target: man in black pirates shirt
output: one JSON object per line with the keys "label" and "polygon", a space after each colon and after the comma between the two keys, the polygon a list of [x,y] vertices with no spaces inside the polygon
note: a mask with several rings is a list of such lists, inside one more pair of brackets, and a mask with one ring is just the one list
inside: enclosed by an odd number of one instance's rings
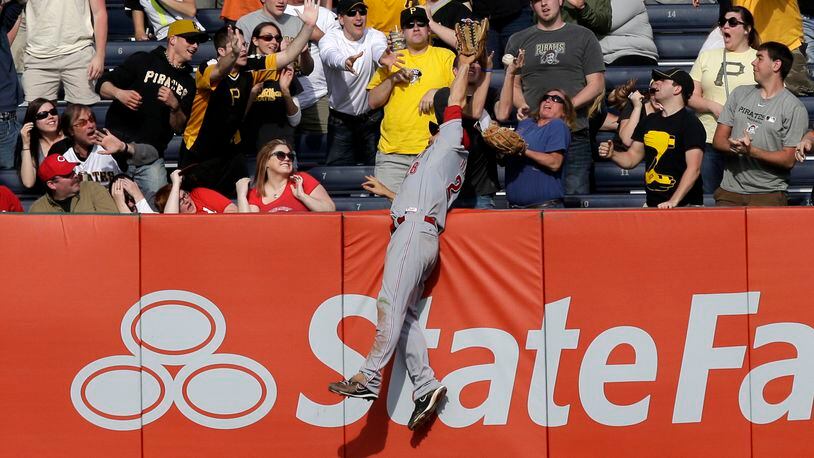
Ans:
{"label": "man in black pirates shirt", "polygon": [[97,82],[96,91],[104,98],[113,100],[106,117],[105,127],[127,144],[128,158],[128,171],[148,198],[167,183],[164,159],[164,152],[174,133],[183,131],[190,113],[195,92],[195,86],[191,67],[189,63],[197,51],[199,44],[207,41],[209,37],[190,20],[178,20],[169,26],[167,47],[159,46],[150,52],[139,52],[132,55],[120,66],[102,76]]}
{"label": "man in black pirates shirt", "polygon": [[703,194],[700,170],[705,142],[705,131],[700,121],[684,107],[693,91],[694,83],[688,73],[678,69],[672,69],[664,72],[653,69],[650,90],[654,99],[663,105],[663,111],[652,114],[639,123],[632,137],[633,142],[627,152],[615,151],[611,140],[599,146],[599,156],[611,159],[625,169],[632,169],[644,159],[647,165],[645,176],[647,203],[648,207],[670,208],[689,205],[698,206],[703,205]]}
{"label": "man in black pirates shirt", "polygon": [[315,26],[318,10],[314,0],[306,0],[300,18],[305,24],[285,50],[268,56],[248,56],[246,42],[239,29],[225,27],[216,33],[214,39],[218,55],[217,59],[199,67],[196,73],[196,93],[190,118],[184,133],[180,167],[190,169],[185,173],[195,185],[214,189],[230,197],[235,196],[235,181],[247,175],[245,159],[239,146],[241,140],[238,130],[246,112],[252,89],[256,84],[279,77],[278,70],[297,59],[308,41]]}

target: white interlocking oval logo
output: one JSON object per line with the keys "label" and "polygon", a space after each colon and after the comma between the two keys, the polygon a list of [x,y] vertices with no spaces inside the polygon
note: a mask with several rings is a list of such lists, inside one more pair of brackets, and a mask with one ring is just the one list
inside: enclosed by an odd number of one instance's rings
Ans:
{"label": "white interlocking oval logo", "polygon": [[[242,355],[214,353],[226,338],[226,320],[216,305],[202,296],[183,290],[164,290],[146,294],[126,312],[121,324],[121,334],[124,345],[131,354],[104,357],[88,364],[77,373],[71,385],[71,400],[78,413],[88,421],[100,427],[118,431],[135,430],[160,418],[174,405],[188,419],[203,426],[219,429],[238,429],[259,421],[272,409],[277,397],[276,383],[270,372],[258,362]],[[174,379],[165,366],[182,366]]]}

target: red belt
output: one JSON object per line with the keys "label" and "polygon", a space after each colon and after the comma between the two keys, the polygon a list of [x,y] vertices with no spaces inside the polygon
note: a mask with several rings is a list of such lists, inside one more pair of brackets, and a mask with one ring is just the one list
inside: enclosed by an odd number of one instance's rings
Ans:
{"label": "red belt", "polygon": [[[397,218],[396,217],[395,224],[391,225],[391,233],[394,232],[396,227],[404,222],[406,218],[405,216],[401,216]],[[437,228],[438,228],[436,220],[436,218],[428,216],[424,216],[423,219],[424,221],[433,225]]]}
{"label": "red belt", "polygon": [[[431,224],[436,225],[436,218],[428,216],[424,216],[423,219],[426,222]],[[396,225],[398,225],[402,224],[405,220],[405,216],[401,216],[396,219]]]}

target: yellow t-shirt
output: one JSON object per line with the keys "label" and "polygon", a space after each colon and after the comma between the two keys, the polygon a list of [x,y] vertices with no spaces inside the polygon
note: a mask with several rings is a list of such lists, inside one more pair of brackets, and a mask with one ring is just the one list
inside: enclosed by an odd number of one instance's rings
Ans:
{"label": "yellow t-shirt", "polygon": [[[695,61],[690,73],[693,80],[700,83],[704,98],[721,104],[725,103],[728,96],[726,89],[728,84],[729,94],[738,86],[755,84],[753,70],[751,64],[756,57],[756,50],[750,49],[742,53],[726,52],[726,59],[727,64],[725,71],[723,64],[723,49],[713,49],[702,52]],[[710,113],[699,113],[698,117],[706,129],[707,143],[712,143],[717,124],[716,118]]]}
{"label": "yellow t-shirt", "polygon": [[[384,107],[384,116],[381,126],[381,137],[377,149],[384,153],[419,154],[426,148],[430,136],[428,128],[429,121],[436,122],[435,114],[419,114],[419,102],[428,90],[450,86],[454,78],[453,69],[454,54],[446,49],[429,46],[423,54],[413,55],[408,50],[403,50],[404,68],[413,70],[413,78],[409,84],[400,84],[394,87],[387,103]],[[391,74],[390,69],[380,68],[374,75],[368,86],[368,90],[373,89]]]}
{"label": "yellow t-shirt", "polygon": [[775,41],[784,44],[791,50],[801,47],[803,34],[801,14],[797,0],[734,0],[732,5],[746,7],[752,14],[755,20],[755,28],[759,34],[761,42]]}
{"label": "yellow t-shirt", "polygon": [[[405,8],[406,0],[366,0],[365,3],[368,7],[367,26],[378,30],[386,34],[394,28],[400,26],[400,14]],[[420,0],[420,4],[424,4],[425,0]]]}

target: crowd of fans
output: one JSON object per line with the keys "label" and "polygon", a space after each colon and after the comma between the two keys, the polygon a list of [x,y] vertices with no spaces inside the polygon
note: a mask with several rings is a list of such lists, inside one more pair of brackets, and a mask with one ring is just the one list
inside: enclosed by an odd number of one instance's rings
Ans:
{"label": "crowd of fans", "polygon": [[[334,201],[316,178],[298,169],[294,145],[311,136],[327,138],[326,165],[370,165],[375,171],[359,188],[393,199],[416,156],[424,151],[442,117],[455,71],[455,23],[489,18],[487,53],[468,71],[468,97],[485,91],[485,106],[473,107],[465,124],[470,152],[458,207],[495,208],[499,166],[504,166],[506,199],[512,208],[562,208],[566,194],[590,194],[592,162],[607,159],[627,169],[644,162],[647,207],[703,206],[704,193],[714,194],[717,205],[786,205],[790,171],[814,146],[807,110],[797,96],[814,96],[814,87],[805,62],[814,63],[814,2],[791,0],[736,0],[719,2],[720,18],[690,70],[657,68],[658,55],[644,0],[426,0],[426,5],[395,0],[255,0],[125,0],[122,7],[132,16],[134,41],[158,40],[153,51],[134,53],[116,68],[104,72],[108,5],[102,0],[0,0],[0,168],[17,169],[23,187],[43,195],[31,205],[30,212],[194,213],[335,211]],[[504,157],[489,148],[479,133],[492,122],[514,125],[529,146],[521,156]],[[605,68],[619,65],[653,67],[651,83],[631,81],[606,93]],[[198,7],[220,8],[225,27],[207,32],[196,17]],[[178,169],[169,173],[163,156],[174,135],[183,135]],[[6,188],[0,186],[0,211],[23,211],[19,200]],[[111,99],[103,130],[97,125],[92,106],[102,99]],[[211,38],[217,58],[199,63],[195,53]],[[501,90],[489,86],[492,71],[506,69]],[[597,142],[598,131],[613,132],[614,140]],[[17,120],[17,107],[27,101],[24,119]],[[60,94],[68,104],[60,115],[56,100]],[[254,173],[247,169],[247,157],[257,157]],[[15,63],[11,44],[23,51]]]}

